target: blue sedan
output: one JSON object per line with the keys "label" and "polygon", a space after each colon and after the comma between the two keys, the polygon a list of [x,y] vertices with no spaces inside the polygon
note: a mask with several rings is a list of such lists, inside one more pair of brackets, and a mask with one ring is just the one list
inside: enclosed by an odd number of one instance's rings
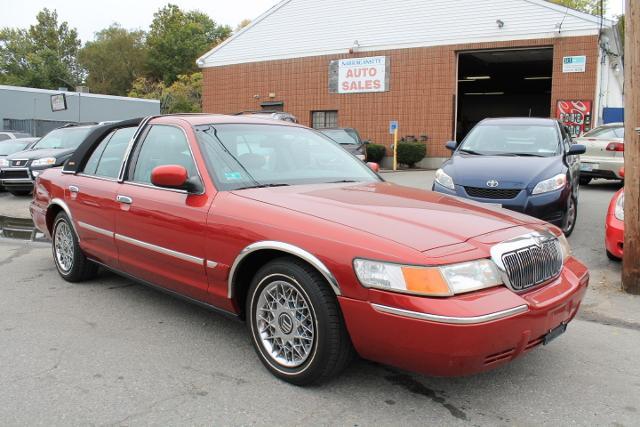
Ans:
{"label": "blue sedan", "polygon": [[477,124],[459,145],[453,140],[446,145],[454,152],[436,173],[432,190],[510,209],[542,219],[560,227],[568,237],[573,231],[577,217],[580,165],[579,155],[586,151],[583,145],[573,144],[570,136],[562,124],[552,119],[524,118],[503,118],[499,119],[486,119]]}

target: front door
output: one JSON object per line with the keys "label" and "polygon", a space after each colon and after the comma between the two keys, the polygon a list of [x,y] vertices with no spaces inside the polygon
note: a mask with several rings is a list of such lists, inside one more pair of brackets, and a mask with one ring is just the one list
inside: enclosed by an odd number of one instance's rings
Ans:
{"label": "front door", "polygon": [[207,299],[207,280],[205,268],[205,235],[207,212],[212,200],[206,193],[194,194],[181,190],[156,187],[151,182],[151,172],[155,167],[165,165],[180,165],[185,167],[190,177],[200,177],[185,132],[178,125],[150,125],[134,149],[124,180],[114,198],[119,206],[116,215],[116,243],[119,254],[119,264],[122,271],[150,283],[202,301]]}

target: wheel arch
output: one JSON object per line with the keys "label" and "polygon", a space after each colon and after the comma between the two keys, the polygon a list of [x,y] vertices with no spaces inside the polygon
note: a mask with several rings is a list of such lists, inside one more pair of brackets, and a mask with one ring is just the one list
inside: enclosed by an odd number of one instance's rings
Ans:
{"label": "wheel arch", "polygon": [[45,219],[47,228],[51,236],[53,231],[53,227],[55,218],[61,211],[65,213],[68,217],[71,224],[73,230],[78,237],[78,234],[70,211],[67,205],[63,200],[59,199],[53,199],[47,208]]}

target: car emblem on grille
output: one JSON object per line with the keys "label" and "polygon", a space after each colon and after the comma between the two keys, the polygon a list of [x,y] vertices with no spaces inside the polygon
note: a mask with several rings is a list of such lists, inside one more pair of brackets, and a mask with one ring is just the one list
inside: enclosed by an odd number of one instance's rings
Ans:
{"label": "car emblem on grille", "polygon": [[499,186],[499,182],[497,180],[493,179],[486,182],[487,187],[491,188],[495,188]]}

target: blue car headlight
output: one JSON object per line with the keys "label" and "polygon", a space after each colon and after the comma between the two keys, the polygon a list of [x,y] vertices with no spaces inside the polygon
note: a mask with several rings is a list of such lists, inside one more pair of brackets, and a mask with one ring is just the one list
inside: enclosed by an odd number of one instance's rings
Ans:
{"label": "blue car headlight", "polygon": [[553,191],[564,188],[567,183],[566,174],[559,174],[553,177],[539,182],[534,188],[532,192],[533,195],[545,193]]}
{"label": "blue car headlight", "polygon": [[451,190],[455,190],[455,187],[453,179],[441,169],[437,169],[435,176],[435,181],[442,186]]}

